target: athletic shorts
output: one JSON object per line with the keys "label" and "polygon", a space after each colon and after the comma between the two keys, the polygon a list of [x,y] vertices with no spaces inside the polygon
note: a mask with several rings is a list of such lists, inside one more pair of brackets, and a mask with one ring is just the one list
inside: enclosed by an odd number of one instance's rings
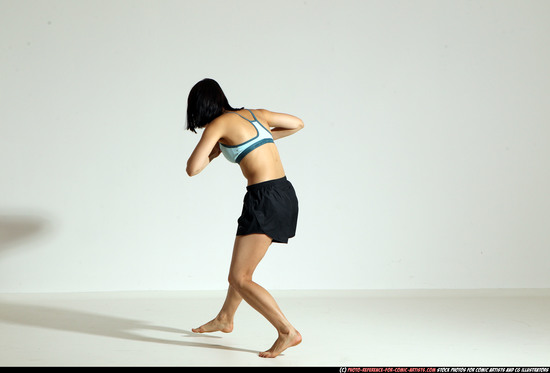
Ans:
{"label": "athletic shorts", "polygon": [[242,214],[238,220],[237,236],[259,233],[263,233],[272,238],[272,242],[283,243],[288,243],[288,239],[295,236],[298,214],[298,200],[292,185],[285,177],[255,184],[247,186],[247,192],[244,198]]}

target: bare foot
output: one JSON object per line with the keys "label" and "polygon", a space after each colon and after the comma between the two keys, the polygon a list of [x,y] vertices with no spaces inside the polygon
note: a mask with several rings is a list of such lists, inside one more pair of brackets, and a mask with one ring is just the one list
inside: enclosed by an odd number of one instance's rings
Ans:
{"label": "bare foot", "polygon": [[273,358],[277,356],[287,349],[287,348],[295,346],[302,342],[302,338],[300,334],[297,330],[294,330],[288,334],[280,334],[278,338],[270,349],[264,352],[260,352],[259,355],[260,357],[269,358]]}
{"label": "bare foot", "polygon": [[226,333],[230,333],[233,329],[233,322],[223,320],[216,318],[198,328],[191,329],[195,333],[205,333],[219,331]]}

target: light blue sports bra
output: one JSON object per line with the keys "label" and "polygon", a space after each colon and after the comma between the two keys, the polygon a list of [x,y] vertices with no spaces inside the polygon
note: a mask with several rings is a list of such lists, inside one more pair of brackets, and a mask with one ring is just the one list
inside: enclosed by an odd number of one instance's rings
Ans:
{"label": "light blue sports bra", "polygon": [[257,120],[252,111],[248,109],[248,110],[252,115],[255,120],[252,121],[235,112],[238,115],[252,124],[255,128],[257,132],[257,135],[251,139],[240,144],[232,146],[228,145],[220,144],[220,148],[226,159],[233,163],[239,163],[250,152],[260,146],[267,143],[274,143],[273,138],[270,132]]}

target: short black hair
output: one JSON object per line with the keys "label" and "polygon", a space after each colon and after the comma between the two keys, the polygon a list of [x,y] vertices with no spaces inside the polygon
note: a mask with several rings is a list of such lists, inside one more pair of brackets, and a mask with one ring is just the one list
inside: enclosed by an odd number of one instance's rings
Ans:
{"label": "short black hair", "polygon": [[231,111],[241,110],[243,108],[237,109],[230,106],[228,100],[219,84],[214,79],[206,78],[195,84],[191,90],[188,97],[187,116],[187,129],[195,133],[197,128],[203,128],[209,123],[222,114],[224,110]]}

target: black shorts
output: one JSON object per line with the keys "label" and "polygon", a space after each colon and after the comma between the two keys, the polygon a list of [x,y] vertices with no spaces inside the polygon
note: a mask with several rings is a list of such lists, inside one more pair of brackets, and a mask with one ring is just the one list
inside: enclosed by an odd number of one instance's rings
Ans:
{"label": "black shorts", "polygon": [[295,236],[298,214],[298,202],[293,185],[284,177],[279,179],[271,180],[247,186],[247,192],[244,198],[242,214],[238,220],[237,236],[259,233],[263,233],[272,238],[272,242],[284,243],[288,243],[288,239]]}

